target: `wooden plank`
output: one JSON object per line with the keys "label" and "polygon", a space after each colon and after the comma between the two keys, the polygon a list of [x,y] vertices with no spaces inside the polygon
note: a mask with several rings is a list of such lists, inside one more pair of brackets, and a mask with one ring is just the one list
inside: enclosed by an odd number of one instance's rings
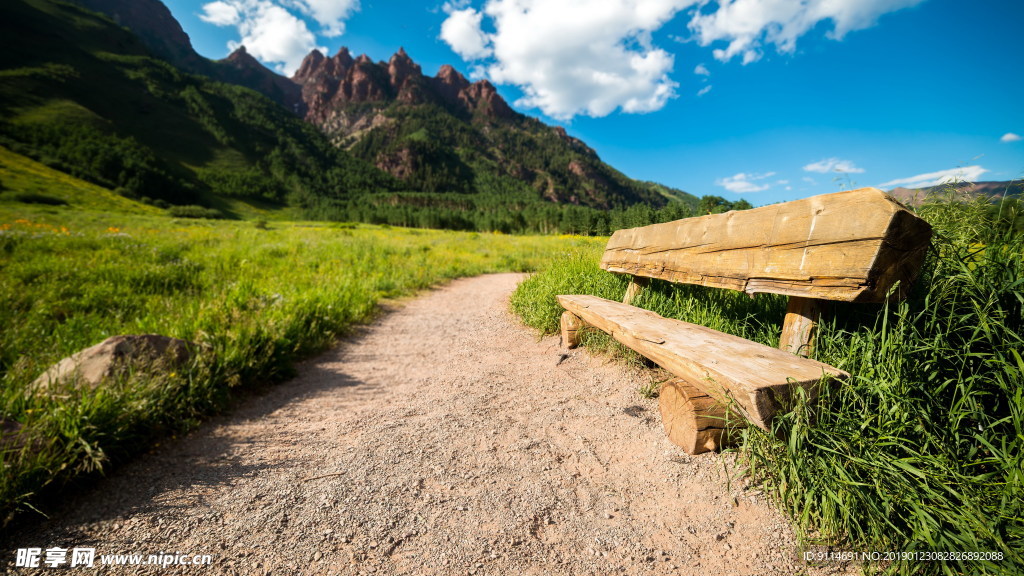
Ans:
{"label": "wooden plank", "polygon": [[[659,407],[665,432],[670,441],[681,447],[689,454],[694,455],[723,448],[729,441],[728,411],[726,406],[722,404],[701,390],[682,379],[676,378],[663,383],[659,392]],[[739,417],[733,413],[733,418]]]}
{"label": "wooden plank", "polygon": [[649,285],[649,279],[645,277],[632,276],[628,285],[622,301],[625,304],[632,304],[633,300]]}
{"label": "wooden plank", "polygon": [[815,337],[819,320],[827,301],[809,298],[803,298],[791,296],[788,300],[787,310],[780,339],[779,349],[805,357],[812,357]]}
{"label": "wooden plank", "polygon": [[902,297],[916,278],[928,248],[932,227],[880,190],[866,188],[858,190],[817,196],[756,209],[704,216],[615,232],[609,241],[600,266],[609,271],[672,281],[739,290],[749,293],[769,292],[793,296],[855,302],[883,302],[892,287],[898,285],[897,297]]}
{"label": "wooden plank", "polygon": [[586,325],[584,321],[570,311],[564,311],[560,319],[560,325],[562,345],[569,349],[573,349],[579,346],[580,342],[580,332]]}
{"label": "wooden plank", "polygon": [[801,387],[814,397],[819,382],[825,374],[839,380],[849,379],[848,374],[829,365],[701,326],[662,317],[656,313],[589,295],[561,295],[556,297],[562,306],[581,318],[585,322],[610,334],[618,341],[701,389],[722,403],[735,402],[738,411],[759,427],[770,431],[771,418],[791,395],[793,387]]}

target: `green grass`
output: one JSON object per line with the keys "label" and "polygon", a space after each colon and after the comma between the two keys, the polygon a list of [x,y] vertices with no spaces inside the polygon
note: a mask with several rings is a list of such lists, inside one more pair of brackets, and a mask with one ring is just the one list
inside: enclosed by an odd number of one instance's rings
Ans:
{"label": "green grass", "polygon": [[[226,405],[232,388],[278,381],[291,375],[293,361],[323,349],[354,326],[372,320],[382,299],[398,298],[452,278],[490,272],[532,270],[569,246],[592,246],[594,240],[433,231],[341,224],[176,220],[160,215],[109,213],[42,205],[3,202],[0,208],[0,417],[10,425],[21,427],[20,438],[8,435],[1,444],[0,508],[7,519],[80,475],[105,468],[146,447],[162,436],[179,432]],[[58,397],[28,392],[28,385],[52,363],[114,334],[158,333],[195,342],[203,348],[197,360],[177,373],[156,375],[142,373],[94,391],[65,390]]]}
{"label": "green grass", "polygon": [[161,210],[120,196],[109,190],[58,171],[0,146],[0,207],[11,207],[22,202],[17,196],[33,194],[57,199],[75,208],[96,211],[107,211],[131,214],[159,214]]}
{"label": "green grass", "polygon": [[[972,203],[935,202],[920,209],[936,229],[934,247],[913,293],[905,302],[889,305],[837,305],[820,328],[816,358],[852,373],[851,384],[826,391],[814,406],[800,400],[775,423],[775,435],[749,426],[738,450],[752,476],[762,482],[794,519],[804,543],[832,546],[839,551],[992,552],[1002,555],[1002,561],[877,562],[864,565],[865,571],[901,574],[1016,574],[1024,561],[1024,236],[994,232],[987,203]],[[754,300],[735,292],[655,282],[634,304],[776,347],[786,300],[761,294]],[[620,300],[626,281],[598,269],[598,249],[567,255],[521,285],[513,297],[513,308],[529,324],[549,333],[556,332],[559,309],[553,295],[564,293],[587,293]],[[607,348],[607,337],[594,337],[588,343]]]}

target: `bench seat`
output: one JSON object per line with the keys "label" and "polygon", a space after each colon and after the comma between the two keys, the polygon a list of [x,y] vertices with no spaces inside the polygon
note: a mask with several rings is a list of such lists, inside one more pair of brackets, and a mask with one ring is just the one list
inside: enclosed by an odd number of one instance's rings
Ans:
{"label": "bench seat", "polygon": [[732,400],[733,406],[749,420],[763,429],[770,431],[771,416],[785,404],[795,385],[804,388],[813,396],[820,381],[826,374],[836,381],[848,381],[849,374],[829,365],[705,327],[674,319],[665,318],[653,312],[590,295],[560,295],[556,298],[564,308],[585,322],[608,333],[617,340],[725,404]]}

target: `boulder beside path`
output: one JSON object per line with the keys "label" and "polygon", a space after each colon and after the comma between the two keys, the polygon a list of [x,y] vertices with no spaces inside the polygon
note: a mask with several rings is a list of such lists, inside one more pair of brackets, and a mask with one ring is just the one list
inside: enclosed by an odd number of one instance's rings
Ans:
{"label": "boulder beside path", "polygon": [[144,369],[168,370],[182,366],[192,358],[196,345],[184,340],[156,334],[120,335],[111,337],[98,344],[80,351],[56,363],[34,381],[30,389],[36,391],[45,391],[52,387],[70,385],[74,387],[94,389],[105,381],[125,375],[131,370]]}

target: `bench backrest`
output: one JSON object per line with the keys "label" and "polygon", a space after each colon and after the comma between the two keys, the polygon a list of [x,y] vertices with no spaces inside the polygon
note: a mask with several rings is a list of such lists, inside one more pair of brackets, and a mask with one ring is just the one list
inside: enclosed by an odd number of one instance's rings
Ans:
{"label": "bench backrest", "polygon": [[854,302],[882,302],[896,285],[895,297],[902,297],[918,275],[929,245],[932,227],[879,189],[865,188],[824,195],[748,210],[723,213],[616,231],[609,241],[600,266],[608,271],[677,282],[732,289],[752,293],[774,293],[805,298]]}
{"label": "bench backrest", "polygon": [[879,189],[867,188],[823,195],[745,211],[736,211],[617,231],[610,238],[600,266],[608,271],[634,275],[623,302],[630,303],[642,287],[645,277],[743,291],[747,293],[774,293],[790,296],[778,347],[807,357],[812,354],[817,323],[826,301],[883,302],[887,297],[904,298],[920,270],[931,239],[931,226]]}

